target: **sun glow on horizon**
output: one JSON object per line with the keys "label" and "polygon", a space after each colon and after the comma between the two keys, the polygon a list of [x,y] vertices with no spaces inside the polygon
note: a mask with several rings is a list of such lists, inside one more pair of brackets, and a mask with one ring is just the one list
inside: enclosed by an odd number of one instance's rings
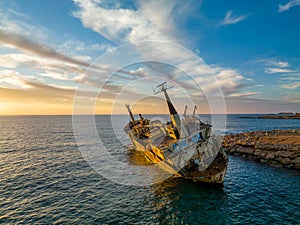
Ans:
{"label": "sun glow on horizon", "polygon": [[[300,21],[299,5],[292,0],[282,5],[272,1],[254,1],[243,5],[236,3],[229,5],[223,1],[218,1],[218,12],[216,12],[216,4],[209,1],[198,4],[192,4],[182,1],[145,1],[104,1],[85,0],[67,1],[63,0],[55,2],[48,0],[42,2],[10,0],[1,0],[0,5],[0,115],[73,115],[73,100],[79,85],[83,82],[83,88],[79,90],[83,96],[87,96],[101,87],[104,89],[100,101],[95,103],[95,107],[86,108],[92,100],[88,99],[78,106],[78,114],[127,114],[124,104],[131,104],[137,113],[167,113],[165,104],[158,104],[154,101],[136,103],[132,95],[150,95],[151,85],[163,79],[172,82],[179,81],[178,86],[190,91],[189,81],[183,76],[195,72],[193,78],[198,83],[204,84],[201,88],[209,91],[220,88],[224,95],[226,107],[229,114],[274,113],[285,111],[300,112],[300,81],[299,52],[296,47],[300,38],[300,29],[297,29]],[[182,113],[186,104],[191,108],[196,104],[200,113],[206,114],[215,113],[224,113],[218,107],[216,112],[212,112],[202,93],[191,93],[200,98],[194,103],[174,98],[177,111]],[[127,44],[132,46],[125,57],[117,51]],[[142,86],[128,85],[133,82],[142,78],[146,80]],[[120,92],[128,87],[122,101],[115,101]],[[118,53],[108,60],[96,61],[113,52]],[[125,61],[132,57],[135,64],[124,63],[124,68],[117,63]],[[185,50],[197,57],[202,64],[185,54]],[[148,47],[143,43],[149,40],[160,40]],[[216,78],[216,82],[208,78],[206,68]],[[107,76],[115,73],[115,78],[107,81]],[[167,43],[172,44],[181,49],[169,48]],[[165,65],[172,60],[177,63]],[[140,56],[146,61],[136,60]]]}

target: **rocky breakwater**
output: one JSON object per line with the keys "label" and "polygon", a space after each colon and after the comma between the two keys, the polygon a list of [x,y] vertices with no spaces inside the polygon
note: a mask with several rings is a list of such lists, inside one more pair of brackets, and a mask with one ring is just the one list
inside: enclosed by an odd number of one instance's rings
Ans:
{"label": "rocky breakwater", "polygon": [[286,131],[280,130],[275,130],[273,131],[263,131],[249,132],[233,135],[226,135],[223,140],[223,146],[225,150],[228,154],[239,156],[263,163],[266,163],[276,167],[282,167],[300,170],[300,130],[290,130]]}

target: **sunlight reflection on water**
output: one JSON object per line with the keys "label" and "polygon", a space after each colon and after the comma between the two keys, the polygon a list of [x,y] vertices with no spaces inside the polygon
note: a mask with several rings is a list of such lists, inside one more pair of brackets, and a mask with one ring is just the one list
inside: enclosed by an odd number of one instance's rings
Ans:
{"label": "sunlight reflection on water", "polygon": [[[296,171],[274,168],[235,157],[230,157],[227,175],[223,186],[217,186],[205,185],[180,179],[169,179],[161,183],[145,187],[124,186],[113,183],[97,174],[84,160],[77,148],[72,132],[71,117],[63,116],[35,117],[0,117],[0,181],[0,223],[7,224],[58,223],[69,224],[73,223],[84,224],[90,223],[107,224],[123,223],[166,224],[231,224],[236,223],[275,224],[294,224],[299,223],[300,193],[300,173]],[[124,161],[131,160],[132,155],[128,154],[126,146],[120,148],[118,143],[111,142],[107,144],[114,155]],[[230,119],[228,125],[230,130],[247,129],[247,122],[235,117]],[[96,121],[104,123],[107,118],[99,116]],[[265,125],[256,120],[257,130]],[[285,123],[285,127],[290,125]]]}

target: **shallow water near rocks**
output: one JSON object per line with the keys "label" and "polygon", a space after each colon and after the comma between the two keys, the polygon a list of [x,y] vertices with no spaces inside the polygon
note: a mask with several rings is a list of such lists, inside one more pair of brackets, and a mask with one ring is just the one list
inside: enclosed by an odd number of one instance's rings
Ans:
{"label": "shallow water near rocks", "polygon": [[[72,116],[17,116],[15,117],[0,117],[0,223],[23,224],[41,223],[46,224],[182,224],[295,224],[299,223],[300,213],[300,172],[287,169],[280,169],[257,163],[240,158],[230,156],[227,174],[223,186],[206,185],[180,179],[169,179],[160,183],[145,187],[125,186],[114,183],[95,172],[84,159],[78,149],[73,135],[72,122]],[[227,132],[236,133],[246,131],[276,129],[299,129],[300,121],[265,120],[243,119],[236,115],[229,115],[228,120]],[[113,130],[110,126],[110,116],[96,116],[96,123],[99,127],[99,133],[105,134],[102,139],[113,155],[119,160],[125,162],[129,160],[126,149],[119,140],[113,141]],[[124,133],[121,141],[129,141]],[[129,121],[126,116],[119,121]],[[209,120],[208,115],[205,119]]]}

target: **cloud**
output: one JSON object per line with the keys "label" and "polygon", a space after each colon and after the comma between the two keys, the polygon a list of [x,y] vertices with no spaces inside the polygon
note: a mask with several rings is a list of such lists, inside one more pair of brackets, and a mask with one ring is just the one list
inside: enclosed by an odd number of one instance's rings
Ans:
{"label": "cloud", "polygon": [[216,76],[218,81],[218,83],[221,87],[224,94],[225,95],[229,95],[235,93],[236,93],[241,89],[250,85],[246,83],[244,77],[236,70],[230,69],[226,69],[219,67],[215,69],[217,72]]}
{"label": "cloud", "polygon": [[299,72],[297,73],[287,74],[283,74],[281,78],[279,79],[282,81],[299,81],[300,83],[300,76]]}
{"label": "cloud", "polygon": [[33,63],[36,62],[36,58],[25,54],[13,53],[9,54],[6,54],[0,55],[0,66],[5,68],[9,68],[11,69],[16,68],[23,64],[25,64],[29,62]]}
{"label": "cloud", "polygon": [[[25,84],[31,87],[27,89],[0,87],[0,96],[1,102],[15,103],[20,104],[26,105],[32,103],[40,105],[41,104],[51,105],[53,104],[57,106],[62,103],[68,102],[70,104],[72,103],[75,90],[62,88],[57,87],[31,81],[26,81]],[[31,113],[39,110],[40,107],[30,108]],[[22,114],[23,112],[21,111],[17,114]],[[12,113],[15,114],[16,112]]]}
{"label": "cloud", "polygon": [[286,62],[278,61],[280,62],[276,62],[275,65],[277,65],[277,66],[282,68],[287,67],[289,67],[290,66],[288,62]]}
{"label": "cloud", "polygon": [[57,72],[49,70],[46,70],[46,71],[38,73],[39,76],[47,77],[57,80],[62,80],[66,81],[68,80],[72,80],[74,79],[70,78],[69,73]]}
{"label": "cloud", "polygon": [[292,70],[283,68],[265,68],[265,73],[268,74],[284,73],[292,73],[296,71]]}
{"label": "cloud", "polygon": [[256,92],[246,91],[248,92],[238,93],[234,93],[229,95],[229,97],[251,97],[257,95],[261,94],[259,93],[261,92]]}
{"label": "cloud", "polygon": [[[46,29],[40,26],[30,24],[31,20],[27,15],[9,9],[4,12],[4,11],[0,9],[0,14],[1,18],[0,25],[0,42],[4,50],[5,54],[0,55],[0,66],[9,69],[15,69],[14,72],[19,74],[24,68],[29,69],[31,74],[41,81],[46,81],[41,77],[48,77],[52,78],[51,82],[56,83],[63,80],[70,81],[79,74],[83,74],[88,67],[92,70],[108,71],[100,66],[91,66],[88,62],[91,58],[91,56],[80,54],[78,52],[89,53],[99,51],[103,52],[113,49],[109,44],[97,44],[87,45],[77,41],[67,41],[60,45],[56,45],[54,49],[42,43],[43,42],[49,42]],[[14,87],[8,80],[12,81],[12,77],[9,78],[5,77],[7,87]],[[19,80],[15,80],[16,84],[20,84]],[[77,86],[75,82],[73,86]]]}
{"label": "cloud", "polygon": [[[194,63],[190,57],[182,53],[185,52],[172,47],[171,49],[170,45],[157,44],[156,42],[147,45],[141,44],[137,41],[148,40],[154,40],[165,41],[170,43],[180,44],[180,40],[176,39],[175,15],[181,3],[180,1],[139,1],[136,9],[111,8],[104,7],[95,1],[74,0],[79,9],[72,14],[81,20],[84,26],[97,32],[111,41],[120,42],[129,42],[136,46],[136,50],[146,59],[150,56],[152,58],[156,56],[163,61],[175,61],[177,66],[185,72],[189,73],[198,74],[193,79],[200,81],[202,86],[203,90],[210,92],[216,90],[221,85],[223,90],[227,93],[231,93],[238,90],[246,85],[242,82],[244,78],[238,72],[224,68],[218,67],[217,75],[219,82],[215,82],[208,67],[198,63]],[[194,83],[181,80],[176,71],[171,71],[163,65],[148,63],[144,65],[149,69],[148,74],[157,74],[171,80],[175,80],[180,86],[188,89],[195,88]],[[236,23],[247,17],[245,16],[233,17],[230,12],[227,17],[227,22]],[[137,74],[138,77],[145,77],[144,74]],[[223,77],[226,73],[227,78]],[[131,80],[132,76],[127,78]]]}
{"label": "cloud", "polygon": [[[225,96],[235,93],[239,92],[244,87],[250,86],[249,81],[247,83],[245,78],[243,77],[239,71],[233,69],[221,67],[216,65],[208,67],[204,66],[195,65],[189,64],[191,65],[186,65],[186,71],[194,70],[193,74],[197,74],[199,75],[193,78],[196,82],[200,84],[202,89],[204,93],[212,93],[216,91],[221,86],[222,91]],[[216,82],[213,76],[213,73],[218,81]]]}
{"label": "cloud", "polygon": [[265,65],[264,72],[267,74],[276,74],[287,75],[292,73],[297,72],[297,69],[291,69],[291,67],[290,63],[286,61],[282,61],[271,58],[272,59],[263,59],[257,60],[254,62],[262,63],[264,67]]}
{"label": "cloud", "polygon": [[[138,1],[134,9],[126,8],[103,6],[103,1],[87,1],[75,0],[78,9],[72,14],[81,20],[84,26],[93,30],[115,43],[133,43],[135,50],[145,58],[156,56],[166,61],[173,60],[183,70],[187,73],[197,74],[193,79],[199,81],[204,92],[212,92],[218,89],[220,85],[225,95],[229,96],[240,91],[247,86],[245,79],[237,70],[216,66],[211,68],[195,61],[178,48],[172,48],[168,45],[161,44],[157,46],[154,42],[146,46],[136,41],[147,40],[157,40],[163,43],[165,42],[179,44],[183,41],[178,39],[175,23],[180,15],[181,6],[185,4],[180,1],[170,1],[166,0],[156,1]],[[89,87],[98,87],[104,83],[103,77],[115,70],[114,62],[109,61],[102,65],[90,66],[85,55],[81,54],[87,49],[91,51],[104,51],[111,50],[111,45],[88,45],[75,41],[69,41],[59,45],[54,49],[28,38],[15,33],[0,30],[0,41],[5,45],[21,51],[24,53],[13,53],[0,56],[0,64],[7,68],[17,70],[25,66],[32,67],[35,75],[40,77],[42,81],[54,79],[54,84],[45,84],[30,80],[22,81],[24,85],[28,85],[28,92],[38,94],[37,89],[45,95],[44,91],[59,93],[56,98],[69,98],[74,95],[74,91],[56,85],[64,81],[71,81],[78,82],[83,78],[83,84]],[[195,91],[195,83],[182,79],[181,72],[153,64],[149,62],[138,68],[127,70],[120,69],[113,78],[104,87],[101,97],[105,99],[114,99],[123,84],[137,78],[143,78],[151,80],[149,73],[172,80],[176,80],[181,87]],[[231,14],[227,19],[239,20],[239,17],[235,17]],[[211,75],[215,74],[218,79],[218,84]],[[131,91],[127,96],[132,96],[138,93]],[[86,68],[90,68],[86,73],[86,77],[82,76]]]}
{"label": "cloud", "polygon": [[138,10],[141,14],[142,15],[146,18],[161,32],[174,34],[176,28],[174,24],[174,16],[175,14],[173,12],[175,8],[180,2],[177,0],[173,1],[165,0],[144,0],[137,3],[141,6]]}
{"label": "cloud", "polygon": [[283,12],[288,10],[293,7],[300,5],[300,0],[290,0],[289,2],[284,5],[279,5],[278,8],[278,12]]}
{"label": "cloud", "polygon": [[73,15],[81,20],[84,26],[97,32],[109,40],[119,43],[123,43],[127,41],[131,42],[131,43],[144,40],[146,39],[151,40],[168,41],[177,42],[175,36],[171,37],[168,32],[173,29],[171,18],[173,18],[172,14],[174,7],[181,1],[170,1],[166,0],[156,1],[141,1],[138,3],[140,7],[136,10],[132,9],[116,8],[109,8],[101,6],[98,1],[88,0],[90,1],[82,0],[74,0],[74,3],[78,6],[79,10],[75,11]]}
{"label": "cloud", "polygon": [[[197,62],[187,60],[187,61],[181,63],[179,68],[188,73],[189,74],[194,74],[191,81],[183,80],[182,83],[182,87],[189,89],[192,87],[195,87],[195,82],[199,84],[201,89],[204,93],[208,93],[212,94],[220,87],[224,95],[227,96],[233,93],[238,93],[241,89],[251,85],[239,71],[234,69],[226,68],[220,66],[214,65],[209,66],[209,67],[204,64],[197,64]],[[183,74],[178,74],[179,78]],[[217,81],[215,81],[214,76],[216,77]],[[174,77],[170,79],[174,79]],[[191,86],[187,86],[187,84]]]}
{"label": "cloud", "polygon": [[[37,80],[40,77],[48,77],[53,79],[52,81],[54,82],[58,80],[72,81],[76,82],[75,78],[80,74],[84,74],[86,70],[76,65],[74,65],[57,60],[44,58],[28,54],[18,53],[13,53],[7,54],[0,55],[0,67],[10,69],[14,69],[15,72],[26,70],[30,69],[30,74],[35,76]],[[76,86],[76,84],[73,85]]]}
{"label": "cloud", "polygon": [[227,107],[231,114],[232,113],[239,113],[237,114],[243,113],[247,114],[254,113],[270,113],[286,111],[288,108],[289,110],[290,111],[299,111],[299,99],[289,99],[291,98],[279,100],[279,99],[274,100],[270,99],[251,98],[239,97],[233,97],[231,98],[226,98],[226,103]]}
{"label": "cloud", "polygon": [[262,60],[260,61],[264,62],[265,65],[275,67],[283,68],[290,67],[290,64],[287,62],[283,61],[279,61],[272,59],[264,59],[266,60]]}
{"label": "cloud", "polygon": [[[71,114],[74,97],[76,92],[82,101],[76,106],[79,107],[84,114],[86,106],[94,105],[96,100],[96,109],[97,113],[110,113],[110,109],[113,104],[113,99],[121,95],[118,93],[122,90],[123,86],[108,84],[106,83],[98,96],[98,90],[92,91],[90,87],[88,90],[84,89],[79,89],[76,87],[68,87],[70,86],[47,84],[39,82],[32,79],[25,79],[25,76],[14,71],[7,71],[7,74],[1,76],[1,81],[5,82],[9,81],[15,87],[2,87],[0,82],[0,102],[5,105],[5,110],[3,107],[0,111],[0,114],[56,114],[60,113],[67,114]],[[126,90],[121,93],[122,98],[129,102],[133,101],[132,97],[138,94],[131,90]],[[9,112],[8,108],[12,108]],[[15,109],[19,109],[18,113]],[[125,106],[122,103],[122,108]],[[38,103],[38,107],[33,107],[37,105]]]}
{"label": "cloud", "polygon": [[25,14],[17,12],[11,9],[3,10],[0,7],[0,18],[1,16],[0,25],[0,30],[9,33],[21,34],[24,36],[40,40],[46,40],[47,38],[47,30],[43,27],[30,24],[30,17]]}
{"label": "cloud", "polygon": [[283,84],[280,86],[286,89],[293,90],[300,88],[300,82],[294,82],[290,83]]}
{"label": "cloud", "polygon": [[50,59],[54,59],[85,67],[89,67],[90,65],[89,63],[83,62],[69,57],[60,53],[59,53],[45,45],[42,45],[34,42],[24,37],[17,34],[9,33],[0,30],[0,42],[1,42],[6,45],[12,46],[25,52],[31,53],[37,55]]}
{"label": "cloud", "polygon": [[9,88],[18,89],[27,89],[32,87],[32,86],[28,84],[24,78],[25,76],[20,74],[18,71],[12,70],[2,70],[0,73],[0,86],[11,87]]}
{"label": "cloud", "polygon": [[[83,55],[86,57],[96,54],[98,55],[109,51],[112,51],[115,47],[110,44],[106,43],[102,43],[100,44],[96,43],[92,44],[86,44],[81,41],[75,40],[67,40],[67,41],[57,46],[56,47],[56,51],[62,54],[74,57],[76,58]],[[89,61],[87,60],[80,60],[83,61]]]}
{"label": "cloud", "polygon": [[261,59],[255,60],[252,62],[257,63],[261,63],[265,66],[272,67],[276,67],[283,68],[290,67],[290,63],[286,61],[283,61],[272,58],[267,58],[265,59]]}
{"label": "cloud", "polygon": [[230,11],[227,11],[226,15],[222,22],[221,21],[221,25],[226,25],[235,24],[244,20],[248,17],[248,15],[244,15],[236,16],[238,15],[233,15],[233,11],[229,10]]}
{"label": "cloud", "polygon": [[[276,81],[279,86],[280,87],[289,90],[289,92],[293,92],[295,90],[299,88],[300,80],[298,68],[296,67],[290,68],[292,67],[289,62],[276,60],[274,59],[263,59],[256,61],[258,62],[262,62],[264,66],[270,66],[264,69],[265,74],[276,74],[279,76],[276,76]],[[284,94],[286,97],[289,93],[285,92]],[[290,101],[288,100],[286,99],[286,101]]]}
{"label": "cloud", "polygon": [[[291,92],[295,91],[295,90],[299,89],[300,85],[300,79],[299,72],[294,72],[296,73],[281,74],[283,75],[279,78],[278,82],[282,88],[287,89]],[[297,93],[295,93],[295,96],[300,95]]]}
{"label": "cloud", "polygon": [[[0,41],[6,45],[17,49],[28,54],[7,54],[0,57],[0,64],[7,68],[17,68],[21,64],[35,65],[41,68],[49,68],[53,66],[55,68],[66,69],[70,69],[76,72],[84,72],[85,70],[78,68],[78,66],[91,69],[89,70],[96,70],[102,72],[110,73],[117,70],[113,66],[105,65],[102,66],[98,65],[93,65],[87,62],[67,56],[52,49],[46,45],[39,44],[32,41],[24,37],[17,34],[7,33],[0,30]],[[119,73],[127,74],[132,76],[132,73],[123,70],[119,70]],[[55,60],[50,63],[49,64],[49,60]],[[10,59],[8,64],[6,59]],[[68,63],[66,65],[61,63]],[[101,73],[95,73],[98,75]],[[31,56],[27,53],[32,54]]]}

